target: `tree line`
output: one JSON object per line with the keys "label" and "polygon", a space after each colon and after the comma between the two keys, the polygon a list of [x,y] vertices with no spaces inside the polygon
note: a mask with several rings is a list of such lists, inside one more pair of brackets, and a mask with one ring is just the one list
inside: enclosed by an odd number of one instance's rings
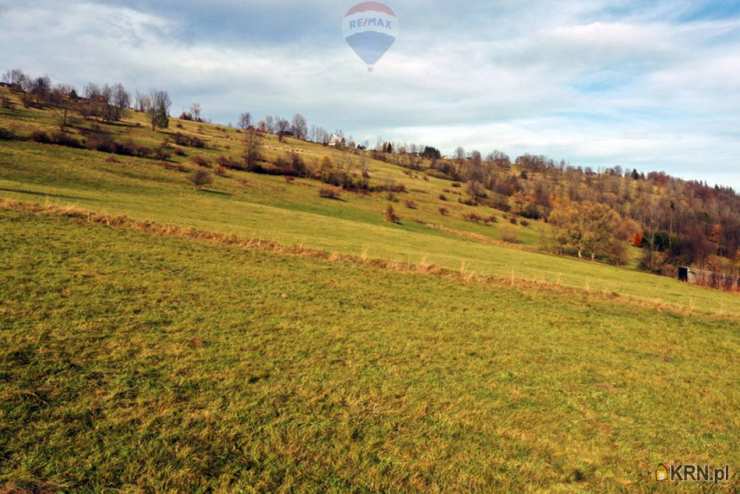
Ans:
{"label": "tree line", "polygon": [[[646,173],[617,166],[598,170],[527,154],[513,159],[503,152],[495,151],[485,156],[477,150],[469,152],[459,146],[451,156],[445,156],[434,146],[390,142],[379,139],[374,149],[358,144],[338,130],[332,133],[320,126],[310,125],[302,114],[295,114],[292,119],[268,115],[257,122],[249,111],[239,115],[238,126],[245,134],[244,168],[254,171],[261,171],[258,133],[272,133],[282,139],[288,136],[344,148],[350,151],[443,179],[465,184],[465,204],[489,206],[527,219],[545,221],[553,226],[552,249],[560,253],[620,264],[628,262],[628,245],[644,249],[640,265],[646,270],[673,275],[679,266],[695,265],[717,271],[736,272],[740,246],[740,198],[732,188],[679,179],[660,172]],[[68,121],[70,111],[109,122],[119,122],[130,109],[146,113],[154,130],[168,128],[172,102],[167,91],[156,90],[132,96],[122,84],[87,84],[81,95],[71,86],[53,83],[48,77],[31,77],[19,70],[10,70],[3,75],[2,82],[20,91],[24,106],[45,105],[57,110],[62,131]],[[321,180],[356,188],[355,184],[325,167]],[[180,118],[204,122],[200,105],[195,103]],[[304,172],[288,163],[280,163],[279,169],[299,176]]]}

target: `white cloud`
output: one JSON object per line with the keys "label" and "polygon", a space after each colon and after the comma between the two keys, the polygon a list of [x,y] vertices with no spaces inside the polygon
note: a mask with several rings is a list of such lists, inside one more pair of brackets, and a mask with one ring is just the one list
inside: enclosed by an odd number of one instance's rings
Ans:
{"label": "white cloud", "polygon": [[[736,186],[740,185],[740,148],[731,130],[740,128],[740,19],[681,23],[674,18],[690,9],[690,2],[660,2],[637,13],[602,14],[604,7],[627,7],[635,2],[578,1],[554,4],[542,0],[469,3],[466,13],[451,4],[441,4],[436,12],[420,0],[399,1],[399,12],[426,9],[425,24],[415,18],[402,22],[402,38],[371,75],[342,43],[337,20],[337,45],[313,43],[310,29],[302,25],[301,41],[252,43],[182,36],[202,19],[186,17],[190,4],[182,2],[182,13],[163,14],[115,3],[71,0],[62,5],[50,0],[21,3],[0,0],[0,46],[5,46],[3,64],[36,73],[48,73],[57,80],[81,85],[88,81],[121,81],[133,88],[165,87],[172,93],[176,112],[197,100],[213,118],[227,122],[243,111],[289,115],[299,110],[315,121],[373,139],[378,132],[391,139],[433,144],[449,151],[459,144],[483,150],[500,149],[511,153],[536,152],[587,164],[657,167],[691,178],[707,176],[706,154],[723,156],[711,173]],[[270,3],[222,0],[215,7],[241,13],[250,7],[270,10]],[[322,10],[342,12],[342,8],[327,0],[316,5]],[[285,15],[290,6],[275,4],[275,15]],[[483,24],[479,19],[490,14],[490,22]]]}

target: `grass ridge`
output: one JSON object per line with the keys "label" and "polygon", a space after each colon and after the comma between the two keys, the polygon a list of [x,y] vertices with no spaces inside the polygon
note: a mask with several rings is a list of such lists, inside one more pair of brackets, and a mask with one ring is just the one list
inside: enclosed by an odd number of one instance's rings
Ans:
{"label": "grass ridge", "polygon": [[345,262],[403,273],[436,276],[460,283],[472,283],[507,287],[523,291],[544,291],[561,295],[580,295],[589,300],[613,303],[617,301],[641,308],[646,308],[686,317],[696,315],[721,320],[740,320],[740,318],[723,311],[711,312],[655,300],[640,299],[630,295],[567,286],[543,280],[534,280],[515,276],[505,277],[481,274],[467,270],[464,262],[457,271],[427,263],[424,259],[418,264],[368,257],[365,252],[358,256],[306,247],[302,245],[285,245],[275,241],[256,238],[250,239],[228,234],[187,227],[161,224],[156,222],[135,220],[125,215],[107,215],[75,206],[61,206],[18,201],[0,198],[0,209],[35,214],[58,216],[79,220],[85,223],[141,231],[151,235],[183,238],[245,249],[266,251],[281,255],[318,258],[330,262]]}

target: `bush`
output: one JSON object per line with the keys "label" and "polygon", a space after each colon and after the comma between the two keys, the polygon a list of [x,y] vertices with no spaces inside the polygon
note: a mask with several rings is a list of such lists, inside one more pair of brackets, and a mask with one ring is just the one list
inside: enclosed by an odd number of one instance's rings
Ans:
{"label": "bush", "polygon": [[213,184],[213,178],[209,172],[205,170],[198,170],[190,176],[190,180],[196,188],[200,189],[205,186]]}
{"label": "bush", "polygon": [[34,131],[31,136],[31,139],[35,142],[45,144],[56,144],[58,145],[76,148],[83,148],[84,146],[83,142],[71,135],[61,132],[57,132],[51,135],[43,131]]}
{"label": "bush", "polygon": [[174,140],[177,145],[188,147],[199,148],[206,148],[205,142],[201,139],[195,136],[190,136],[180,133],[176,133],[174,136]]}
{"label": "bush", "polygon": [[467,221],[475,223],[480,223],[484,221],[484,219],[480,216],[475,213],[470,213],[463,216],[463,218]]}
{"label": "bush", "polygon": [[200,167],[207,168],[211,168],[211,164],[207,158],[200,156],[194,156],[192,160],[194,164],[195,164]]}
{"label": "bush", "polygon": [[46,132],[42,131],[34,131],[31,136],[31,138],[34,142],[46,144],[51,144],[52,142],[51,138]]}
{"label": "bush", "polygon": [[446,201],[444,202],[448,201],[448,199],[446,195],[442,194],[441,195],[440,193],[439,198],[442,201]]}
{"label": "bush", "polygon": [[392,205],[388,205],[384,214],[385,220],[390,223],[396,224],[400,224],[401,221],[399,216],[396,213]]}
{"label": "bush", "polygon": [[81,149],[84,148],[84,143],[78,139],[71,135],[67,134],[63,132],[57,132],[51,136],[52,143],[59,145]]}
{"label": "bush", "polygon": [[417,209],[417,205],[414,201],[410,200],[406,200],[405,203],[406,207],[409,209],[413,209],[413,210]]}
{"label": "bush", "polygon": [[501,240],[508,243],[516,244],[520,243],[520,241],[517,233],[515,230],[508,228],[501,230]]}
{"label": "bush", "polygon": [[216,175],[221,177],[228,178],[229,176],[225,168],[224,167],[219,165],[216,169],[215,172]]}
{"label": "bush", "polygon": [[509,221],[513,225],[517,225],[518,223],[518,222],[517,218],[512,216]]}
{"label": "bush", "polygon": [[0,128],[0,140],[13,140],[17,139],[17,137],[14,132],[8,129],[2,128]]}
{"label": "bush", "polygon": [[220,156],[216,161],[218,165],[224,168],[228,169],[239,170],[243,170],[244,166],[240,163],[228,157],[224,156]]}
{"label": "bush", "polygon": [[399,200],[396,195],[392,192],[388,192],[386,195],[386,199],[390,202],[394,202],[395,203],[399,202]]}
{"label": "bush", "polygon": [[15,107],[11,99],[6,96],[2,96],[1,98],[0,96],[0,107],[5,108],[3,109],[13,110]]}
{"label": "bush", "polygon": [[341,196],[338,190],[330,188],[323,188],[319,190],[319,196],[322,198],[335,200],[339,200]]}
{"label": "bush", "polygon": [[154,155],[156,159],[166,161],[170,159],[172,155],[173,150],[171,146],[165,142],[160,145],[155,151]]}
{"label": "bush", "polygon": [[443,216],[448,216],[449,214],[449,210],[446,208],[443,207],[439,208],[439,213]]}
{"label": "bush", "polygon": [[526,220],[521,220],[520,223],[520,225],[524,227],[528,227],[530,224],[530,222]]}

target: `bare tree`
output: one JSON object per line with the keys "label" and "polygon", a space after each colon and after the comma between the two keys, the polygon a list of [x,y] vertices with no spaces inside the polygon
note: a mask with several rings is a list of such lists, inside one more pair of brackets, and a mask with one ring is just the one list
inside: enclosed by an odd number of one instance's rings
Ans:
{"label": "bare tree", "polygon": [[135,107],[137,111],[142,112],[147,112],[151,106],[151,100],[149,96],[150,95],[142,94],[137,91]]}
{"label": "bare tree", "polygon": [[31,79],[21,70],[19,69],[10,70],[3,74],[3,82],[19,89],[25,85],[26,81]]}
{"label": "bare tree", "polygon": [[125,115],[126,110],[131,106],[131,99],[130,95],[122,84],[118,83],[112,87],[111,101],[113,109],[112,114],[113,120],[117,121],[122,119]]}
{"label": "bare tree", "polygon": [[275,120],[273,116],[267,115],[264,120],[267,131],[270,132],[274,133],[275,131]]}
{"label": "bare tree", "polygon": [[150,98],[151,104],[148,112],[153,131],[159,128],[164,129],[169,127],[169,112],[171,105],[170,97],[166,91],[155,90],[151,92]]}
{"label": "bare tree", "polygon": [[300,139],[305,140],[307,136],[308,132],[308,128],[306,120],[301,114],[296,114],[293,118],[291,129],[296,137]]}
{"label": "bare tree", "polygon": [[194,121],[198,122],[202,122],[202,116],[201,118],[202,110],[201,105],[198,103],[192,103],[190,112],[192,117]]}
{"label": "bare tree", "polygon": [[244,161],[248,170],[254,169],[261,158],[261,145],[259,137],[254,129],[250,128],[246,130],[245,141],[245,148]]}
{"label": "bare tree", "polygon": [[241,129],[246,130],[250,128],[252,124],[252,118],[251,113],[247,112],[246,113],[242,113],[240,116],[238,125]]}
{"label": "bare tree", "polygon": [[289,130],[290,126],[290,122],[284,119],[280,118],[279,118],[276,125],[279,138],[281,142],[283,138],[285,133]]}

